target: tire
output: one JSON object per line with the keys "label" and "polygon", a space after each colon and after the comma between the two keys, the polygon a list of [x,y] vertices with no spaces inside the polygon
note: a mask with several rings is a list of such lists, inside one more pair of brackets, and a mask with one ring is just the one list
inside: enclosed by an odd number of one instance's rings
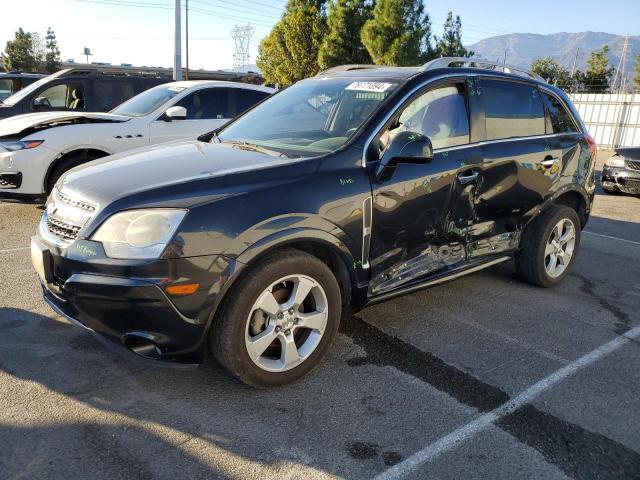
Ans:
{"label": "tire", "polygon": [[[579,248],[581,233],[581,224],[577,213],[574,209],[564,206],[553,206],[545,211],[526,228],[521,245],[521,249],[516,256],[516,269],[520,277],[526,282],[543,287],[551,287],[557,285],[569,273],[575,262]],[[573,238],[569,234],[569,226],[573,227]],[[566,233],[567,238],[564,242],[561,240]],[[563,248],[561,255],[559,248]]]}
{"label": "tire", "polygon": [[50,173],[46,183],[46,194],[49,195],[57,182],[64,173],[75,167],[93,160],[99,158],[99,157],[94,156],[82,153],[76,153],[78,154],[73,154],[58,161]]}
{"label": "tire", "polygon": [[[232,374],[246,384],[259,388],[285,385],[298,380],[316,366],[329,348],[338,330],[342,309],[341,295],[338,283],[328,266],[316,257],[295,249],[282,249],[268,255],[247,271],[227,295],[215,317],[211,331],[211,348],[216,359]],[[303,302],[298,307],[294,292],[300,292]]]}
{"label": "tire", "polygon": [[611,195],[616,195],[620,193],[617,189],[614,189],[606,188],[603,186],[602,185],[602,189],[604,193]]}

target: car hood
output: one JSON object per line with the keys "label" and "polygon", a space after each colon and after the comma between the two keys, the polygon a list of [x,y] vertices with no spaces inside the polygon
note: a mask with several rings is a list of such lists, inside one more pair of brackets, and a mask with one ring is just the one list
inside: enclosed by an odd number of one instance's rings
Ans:
{"label": "car hood", "polygon": [[124,122],[130,120],[130,117],[105,113],[67,112],[43,112],[39,113],[24,114],[0,120],[0,138],[20,135],[25,136],[40,130],[57,126],[67,125],[77,123],[91,123]]}
{"label": "car hood", "polygon": [[623,156],[629,159],[638,160],[640,160],[640,147],[625,147],[621,148],[617,148],[615,152],[616,152],[617,155]]}
{"label": "car hood", "polygon": [[63,176],[58,186],[62,193],[72,198],[96,204],[101,208],[123,197],[168,186],[209,178],[292,163],[300,160],[283,157],[276,157],[262,153],[234,148],[227,145],[212,144],[196,140],[186,140],[178,142],[147,147],[102,158],[72,169]]}

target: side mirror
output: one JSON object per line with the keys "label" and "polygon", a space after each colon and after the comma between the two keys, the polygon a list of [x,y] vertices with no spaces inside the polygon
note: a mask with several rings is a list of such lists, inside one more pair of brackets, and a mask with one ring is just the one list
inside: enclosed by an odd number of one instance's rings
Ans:
{"label": "side mirror", "polygon": [[165,120],[169,122],[175,120],[185,120],[187,117],[187,108],[180,106],[173,106],[166,110],[165,115]]}
{"label": "side mirror", "polygon": [[32,105],[34,109],[38,109],[51,108],[51,105],[49,99],[45,97],[38,97],[33,100]]}
{"label": "side mirror", "polygon": [[408,131],[402,131],[397,134],[386,148],[376,168],[375,174],[379,181],[389,178],[398,163],[408,163],[425,164],[431,160],[433,156],[433,148],[430,139],[426,136],[419,133]]}

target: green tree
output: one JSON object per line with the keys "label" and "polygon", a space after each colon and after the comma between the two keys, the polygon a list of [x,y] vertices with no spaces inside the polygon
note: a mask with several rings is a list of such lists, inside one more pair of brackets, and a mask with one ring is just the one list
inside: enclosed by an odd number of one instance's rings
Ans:
{"label": "green tree", "polygon": [[607,56],[609,49],[607,44],[599,51],[595,51],[591,53],[590,57],[587,61],[588,67],[586,72],[580,74],[579,78],[582,85],[583,90],[588,93],[601,93],[609,90],[609,82],[614,73],[615,69],[609,66]]}
{"label": "green tree", "polygon": [[4,63],[4,67],[7,71],[12,70],[35,71],[38,69],[39,63],[34,47],[33,34],[26,32],[20,27],[15,33],[15,39],[6,43]]}
{"label": "green tree", "polygon": [[640,90],[640,54],[639,52],[636,56],[635,70],[634,81],[635,87]]}
{"label": "green tree", "polygon": [[430,43],[430,21],[428,16],[424,11],[424,6],[422,0],[377,0],[373,9],[372,18],[365,22],[361,35],[362,41],[375,63],[385,65],[414,65],[422,63],[434,56]]}
{"label": "green tree", "polygon": [[454,20],[452,12],[449,12],[443,28],[443,37],[435,37],[436,44],[435,47],[435,55],[438,57],[472,57],[475,53],[468,50],[462,45],[461,34],[462,26],[460,16],[456,16]]}
{"label": "green tree", "polygon": [[364,24],[371,17],[371,6],[364,0],[334,0],[328,4],[328,32],[323,41],[319,50],[318,61],[320,68],[324,69],[338,65],[347,64],[365,64],[373,62],[361,39],[360,33]]}
{"label": "green tree", "polygon": [[257,63],[267,83],[285,86],[307,77],[317,74],[319,70],[318,59],[318,52],[327,29],[326,18],[317,8],[317,4],[322,2],[313,1],[291,0],[288,4],[282,19],[277,23],[267,37],[263,39],[259,47]]}
{"label": "green tree", "polygon": [[577,89],[579,83],[577,79],[579,75],[572,77],[571,72],[560,65],[551,57],[546,57],[535,60],[531,65],[531,70],[546,80],[547,82],[557,86],[567,91],[573,91]]}
{"label": "green tree", "polygon": [[45,54],[44,67],[47,72],[53,73],[60,69],[61,65],[60,54],[55,33],[49,26],[45,38]]}

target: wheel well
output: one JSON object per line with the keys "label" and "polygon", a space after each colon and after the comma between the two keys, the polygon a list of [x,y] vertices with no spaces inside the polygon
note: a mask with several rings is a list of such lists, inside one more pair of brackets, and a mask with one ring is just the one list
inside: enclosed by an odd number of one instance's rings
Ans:
{"label": "wheel well", "polygon": [[288,249],[292,248],[297,249],[314,256],[327,265],[334,274],[340,288],[343,306],[349,305],[351,301],[351,294],[352,284],[350,275],[347,264],[340,254],[332,248],[321,242],[310,240],[300,240],[287,243],[276,247],[263,252],[251,260],[250,265],[258,261],[266,255],[272,254],[275,251],[282,249]]}
{"label": "wheel well", "polygon": [[581,222],[581,226],[585,225],[587,219],[586,206],[586,202],[582,195],[575,191],[570,191],[561,195],[553,201],[554,204],[568,206],[576,211],[579,217]]}
{"label": "wheel well", "polygon": [[53,162],[49,166],[44,180],[44,184],[45,188],[48,185],[51,173],[53,172],[57,165],[72,157],[80,155],[85,155],[91,157],[92,160],[104,157],[110,155],[109,153],[102,150],[96,149],[87,148],[85,149],[78,149],[67,152],[60,156]]}

